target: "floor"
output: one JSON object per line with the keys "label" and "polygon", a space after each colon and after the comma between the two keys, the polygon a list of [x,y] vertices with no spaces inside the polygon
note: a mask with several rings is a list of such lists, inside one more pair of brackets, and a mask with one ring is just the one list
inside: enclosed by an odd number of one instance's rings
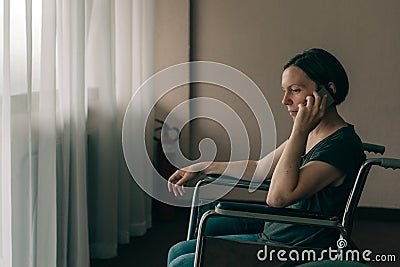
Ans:
{"label": "floor", "polygon": [[170,210],[173,215],[165,216],[161,216],[155,215],[153,221],[153,225],[143,237],[132,237],[129,245],[121,245],[118,249],[118,256],[114,258],[105,260],[91,260],[91,267],[140,267],[151,267],[166,266],[167,258],[167,252],[172,245],[180,241],[185,240],[189,218],[189,210],[185,208],[172,208]]}
{"label": "floor", "polygon": [[[158,218],[154,219],[153,226],[144,237],[132,237],[130,245],[121,245],[118,250],[118,256],[112,259],[102,260],[91,260],[91,267],[123,267],[144,266],[159,267],[166,266],[166,258],[169,247],[177,242],[185,239],[189,214],[188,209],[178,208],[174,208],[173,213],[175,215],[163,219]],[[392,257],[388,255],[394,255],[398,261],[393,263],[369,262],[368,265],[375,266],[400,266],[400,210],[364,208],[359,210],[354,223],[353,238],[361,251],[367,250],[371,250],[372,254],[368,257],[372,258],[379,254],[381,257]]]}
{"label": "floor", "polygon": [[368,265],[375,266],[400,266],[400,247],[399,243],[400,237],[400,210],[384,209],[377,209],[365,208],[360,210],[354,222],[354,228],[352,236],[355,242],[361,251],[370,250],[372,251],[371,258],[377,256],[382,258],[395,256],[396,260],[395,262],[382,262],[372,261],[368,263]]}

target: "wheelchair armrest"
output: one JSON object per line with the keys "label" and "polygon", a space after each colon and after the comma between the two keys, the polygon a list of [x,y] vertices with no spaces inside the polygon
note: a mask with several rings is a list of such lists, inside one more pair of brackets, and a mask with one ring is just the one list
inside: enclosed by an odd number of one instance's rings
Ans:
{"label": "wheelchair armrest", "polygon": [[287,208],[276,208],[265,205],[244,203],[222,202],[216,206],[215,210],[216,214],[237,217],[243,217],[271,221],[286,223],[290,223],[309,224],[338,228],[340,228],[340,222],[339,217],[330,215],[313,212],[302,210]]}

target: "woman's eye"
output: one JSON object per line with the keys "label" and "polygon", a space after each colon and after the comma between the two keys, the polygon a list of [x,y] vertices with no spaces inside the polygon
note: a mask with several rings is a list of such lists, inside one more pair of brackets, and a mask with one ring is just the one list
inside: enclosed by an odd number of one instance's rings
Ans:
{"label": "woman's eye", "polygon": [[295,94],[300,92],[302,90],[298,89],[291,89],[291,92]]}

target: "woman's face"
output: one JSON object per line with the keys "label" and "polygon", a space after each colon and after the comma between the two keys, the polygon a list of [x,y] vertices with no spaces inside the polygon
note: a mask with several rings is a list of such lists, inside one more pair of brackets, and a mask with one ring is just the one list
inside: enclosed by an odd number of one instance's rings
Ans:
{"label": "woman's face", "polygon": [[284,93],[283,97],[282,102],[287,108],[289,112],[293,119],[296,117],[298,110],[298,105],[306,103],[306,97],[312,95],[316,88],[315,82],[310,79],[303,70],[296,66],[293,65],[284,70],[282,77],[282,89]]}

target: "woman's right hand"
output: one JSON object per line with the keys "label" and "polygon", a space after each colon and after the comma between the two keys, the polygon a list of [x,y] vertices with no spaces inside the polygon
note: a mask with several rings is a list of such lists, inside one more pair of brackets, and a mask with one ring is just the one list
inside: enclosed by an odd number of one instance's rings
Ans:
{"label": "woman's right hand", "polygon": [[201,167],[199,171],[199,166],[194,166],[194,165],[184,168],[184,170],[178,170],[173,174],[172,174],[168,180],[168,188],[169,192],[173,192],[175,196],[178,196],[178,194],[183,195],[184,191],[184,185],[188,182],[196,178],[200,175],[202,174]]}
{"label": "woman's right hand", "polygon": [[307,100],[306,105],[300,104],[298,106],[299,110],[297,115],[295,118],[292,131],[297,131],[306,135],[307,135],[317,126],[324,116],[326,111],[326,107],[327,95],[320,97],[317,91],[314,91],[312,96],[307,96]]}

